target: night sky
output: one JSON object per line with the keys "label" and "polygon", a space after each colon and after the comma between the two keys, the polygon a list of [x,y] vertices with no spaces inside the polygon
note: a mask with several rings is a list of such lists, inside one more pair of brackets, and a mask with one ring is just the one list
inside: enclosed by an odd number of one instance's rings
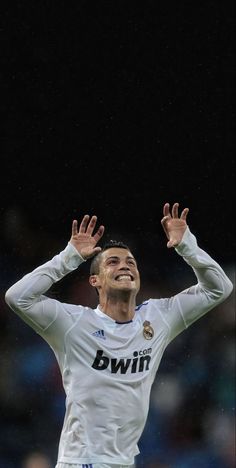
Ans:
{"label": "night sky", "polygon": [[165,249],[166,244],[160,223],[163,203],[179,201],[181,208],[190,207],[189,224],[203,246],[220,261],[232,262],[235,247],[234,218],[235,151],[234,138],[234,60],[233,33],[235,25],[233,3],[209,1],[205,2],[110,1],[34,2],[15,1],[6,7],[3,15],[1,85],[2,135],[0,190],[2,227],[1,239],[2,251],[9,246],[9,214],[18,213],[29,228],[42,235],[46,233],[60,244],[69,239],[72,218],[80,218],[85,213],[98,215],[99,223],[105,224],[107,236],[121,235],[124,240],[140,237],[143,249],[153,249],[156,240],[160,249]]}

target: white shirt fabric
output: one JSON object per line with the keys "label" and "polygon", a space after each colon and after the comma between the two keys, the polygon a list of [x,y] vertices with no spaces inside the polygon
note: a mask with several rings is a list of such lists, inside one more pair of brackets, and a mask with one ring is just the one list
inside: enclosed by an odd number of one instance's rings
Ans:
{"label": "white shirt fabric", "polygon": [[[127,465],[133,465],[135,456],[139,453],[137,444],[143,431],[148,412],[151,387],[166,347],[177,335],[215,306],[227,298],[232,290],[232,283],[221,268],[208,254],[198,247],[195,237],[187,227],[181,242],[176,250],[193,269],[198,283],[170,298],[158,299],[149,299],[137,306],[133,320],[122,324],[118,323],[100,310],[78,305],[63,303],[43,295],[52,285],[74,270],[84,261],[71,243],[60,254],[25,276],[6,292],[6,302],[21,318],[46,340],[53,350],[60,368],[66,397],[66,411],[59,446],[58,463],[82,464],[101,463]],[[145,326],[148,322],[154,336],[145,334]]]}
{"label": "white shirt fabric", "polygon": [[135,468],[135,466],[133,465],[125,465],[109,464],[109,465],[104,463],[100,464],[88,463],[90,464],[70,464],[58,463],[55,468]]}

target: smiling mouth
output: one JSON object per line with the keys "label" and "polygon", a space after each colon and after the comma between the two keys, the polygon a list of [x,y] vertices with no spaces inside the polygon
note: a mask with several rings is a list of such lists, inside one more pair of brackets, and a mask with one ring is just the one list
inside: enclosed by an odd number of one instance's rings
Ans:
{"label": "smiling mouth", "polygon": [[117,281],[133,281],[134,279],[132,275],[128,274],[121,274],[123,275],[119,275],[114,279]]}

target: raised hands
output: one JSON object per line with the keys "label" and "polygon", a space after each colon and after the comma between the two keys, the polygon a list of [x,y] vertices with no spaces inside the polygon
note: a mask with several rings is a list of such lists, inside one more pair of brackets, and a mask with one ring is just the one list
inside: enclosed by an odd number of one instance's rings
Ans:
{"label": "raised hands", "polygon": [[[96,226],[97,216],[93,216],[85,215],[82,220],[78,228],[78,221],[73,219],[72,226],[72,232],[70,242],[78,251],[84,259],[88,259],[101,251],[101,247],[97,246],[97,244],[101,239],[105,229],[101,224],[94,234],[94,230]],[[178,215],[179,203],[174,203],[170,212],[170,203],[165,203],[163,210],[163,217],[161,221],[162,226],[166,234],[168,240],[167,244],[167,248],[176,247],[181,241],[184,233],[187,227],[187,223],[186,220],[189,210],[188,208],[184,208],[180,216]]]}
{"label": "raised hands", "polygon": [[82,220],[78,229],[78,224],[77,220],[73,220],[72,225],[72,234],[70,239],[70,243],[77,249],[81,256],[85,259],[92,257],[96,254],[101,251],[101,247],[95,247],[100,240],[103,235],[105,229],[103,225],[100,226],[94,234],[93,234],[96,224],[97,220],[97,216],[92,216],[90,220],[90,215],[85,215]]}
{"label": "raised hands", "polygon": [[163,217],[161,221],[162,226],[165,232],[168,239],[167,246],[168,248],[175,247],[181,242],[184,233],[187,227],[186,219],[188,214],[189,210],[188,208],[184,208],[179,218],[178,213],[179,203],[174,203],[174,204],[170,213],[170,207],[169,203],[166,203],[163,208]]}

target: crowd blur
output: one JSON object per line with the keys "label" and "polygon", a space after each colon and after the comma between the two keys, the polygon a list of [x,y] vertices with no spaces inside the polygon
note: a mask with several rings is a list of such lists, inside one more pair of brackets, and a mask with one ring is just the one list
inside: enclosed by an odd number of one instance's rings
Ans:
{"label": "crowd blur", "polygon": [[[144,432],[139,443],[140,453],[136,460],[136,468],[235,468],[235,296],[233,292],[226,302],[211,311],[175,339],[166,350],[152,389],[150,409]],[[17,317],[7,306],[4,299],[5,291],[20,277],[64,248],[58,239],[52,239],[40,231],[37,236],[17,212],[12,211],[4,221],[4,228],[7,241],[0,253],[1,266],[0,287],[0,468],[54,468],[65,409],[65,396],[57,363],[51,348],[28,326]],[[180,267],[182,260],[176,257],[176,263],[164,267],[159,257],[159,273],[150,273],[150,269],[142,265],[143,282],[139,300],[155,297],[166,297],[194,283],[189,267]],[[53,287],[49,294],[61,300],[93,307],[97,305],[97,297],[87,281],[88,268],[82,265],[81,271],[74,272]],[[221,265],[234,283],[235,265]],[[145,247],[139,244],[139,257],[145,256]],[[158,275],[163,278],[157,284]]]}

